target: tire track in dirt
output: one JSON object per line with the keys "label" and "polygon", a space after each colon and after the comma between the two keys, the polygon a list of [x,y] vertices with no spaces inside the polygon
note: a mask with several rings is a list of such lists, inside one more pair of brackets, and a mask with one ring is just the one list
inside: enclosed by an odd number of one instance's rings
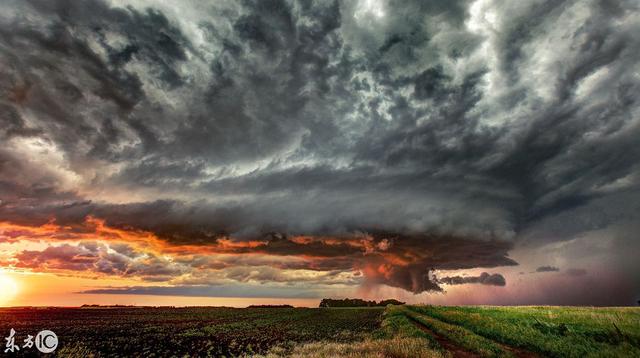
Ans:
{"label": "tire track in dirt", "polygon": [[481,356],[474,352],[468,350],[458,345],[444,336],[437,334],[433,331],[409,315],[405,315],[417,328],[431,336],[435,339],[442,348],[451,353],[454,358],[480,358]]}
{"label": "tire track in dirt", "polygon": [[[445,337],[436,333],[426,326],[411,316],[407,315],[409,319],[417,328],[430,335],[436,340],[441,347],[452,353],[454,358],[468,358],[483,357],[479,354],[464,348]],[[541,356],[533,352],[503,344],[494,340],[490,340],[495,344],[505,351],[510,353],[517,358],[541,358]]]}

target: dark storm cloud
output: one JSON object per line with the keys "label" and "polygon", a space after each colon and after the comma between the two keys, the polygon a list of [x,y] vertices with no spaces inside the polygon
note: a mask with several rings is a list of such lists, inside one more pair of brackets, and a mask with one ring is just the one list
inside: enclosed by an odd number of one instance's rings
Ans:
{"label": "dark storm cloud", "polygon": [[477,284],[499,286],[505,286],[506,282],[505,278],[500,274],[490,274],[486,272],[482,272],[479,276],[460,276],[444,277],[437,280],[441,283],[450,285],[471,284]]}
{"label": "dark storm cloud", "polygon": [[[170,244],[215,244],[220,237],[261,238],[273,232],[267,252],[274,254],[304,254],[311,248],[328,259],[315,262],[316,267],[346,267],[354,248],[325,245],[302,247],[285,239],[291,235],[346,236],[359,230],[400,234],[396,244],[419,256],[371,279],[417,292],[440,289],[429,277],[429,269],[489,267],[514,264],[506,255],[514,242],[536,247],[552,241],[569,240],[582,233],[638,218],[631,202],[639,191],[638,58],[640,50],[638,8],[634,1],[552,1],[485,4],[471,1],[331,2],[279,0],[182,4],[174,9],[161,4],[120,6],[101,0],[82,1],[5,1],[0,8],[0,140],[10,144],[0,149],[0,220],[38,225],[51,221],[81,227],[89,215],[106,221],[109,226],[149,230]],[[613,256],[630,240],[624,239],[611,249]],[[436,260],[426,260],[421,253],[433,250]],[[449,250],[451,257],[438,259],[440,250]],[[346,258],[334,257],[331,250],[343,251]],[[437,237],[422,242],[412,237]],[[506,246],[484,244],[507,241]]]}
{"label": "dark storm cloud", "polygon": [[[435,270],[455,270],[481,267],[490,268],[517,264],[507,256],[512,247],[510,242],[438,235],[417,235],[411,236],[390,233],[356,234],[323,237],[305,236],[288,237],[282,234],[273,233],[247,241],[231,240],[227,237],[211,237],[205,242],[182,241],[175,237],[164,237],[164,247],[146,245],[150,239],[144,232],[104,231],[93,221],[81,227],[59,226],[51,225],[31,233],[28,227],[14,227],[0,231],[0,238],[8,241],[49,239],[51,246],[41,251],[25,250],[13,256],[13,267],[31,269],[37,271],[73,271],[84,274],[93,274],[140,278],[149,281],[174,280],[187,273],[180,283],[199,284],[219,283],[221,279],[242,282],[250,281],[271,282],[315,282],[325,284],[384,284],[418,293],[426,291],[441,291],[440,284],[458,282],[456,278],[439,279],[430,273]],[[498,278],[479,276],[468,283],[497,284]],[[283,270],[310,270],[316,272],[313,276],[282,274]],[[359,272],[362,279],[337,277],[345,272]],[[102,238],[102,242],[85,241]]]}
{"label": "dark storm cloud", "polygon": [[[454,284],[458,280],[454,277],[446,277],[441,280],[433,276],[432,270],[454,270],[475,268],[479,267],[488,268],[503,266],[517,265],[517,263],[508,257],[508,252],[511,248],[511,244],[503,241],[485,241],[469,238],[464,238],[418,235],[420,236],[397,236],[377,241],[375,249],[367,253],[361,258],[354,257],[355,261],[364,274],[365,282],[370,283],[381,283],[394,287],[399,287],[414,293],[420,293],[426,291],[442,291],[440,283]],[[488,277],[482,275],[467,282],[499,285],[499,274]],[[379,238],[390,236],[383,235]]]}
{"label": "dark storm cloud", "polygon": [[553,266],[541,266],[537,268],[536,267],[536,272],[557,272],[561,270],[557,267]]}
{"label": "dark storm cloud", "polygon": [[561,0],[546,0],[539,3],[529,3],[522,6],[525,10],[521,13],[511,14],[511,18],[506,18],[507,25],[505,31],[500,34],[498,41],[500,48],[499,54],[501,58],[500,64],[504,72],[510,80],[516,82],[521,75],[519,72],[519,63],[522,59],[524,55],[524,47],[539,34],[544,31],[544,26],[558,18],[570,3],[569,1]]}
{"label": "dark storm cloud", "polygon": [[[638,85],[637,78],[623,76],[627,70],[637,65],[638,41],[631,39],[631,29],[638,28],[637,20],[621,31],[613,31],[611,22],[623,14],[629,14],[638,10],[628,2],[616,2],[620,10],[615,15],[603,10],[605,2],[592,2],[592,14],[585,23],[571,31],[572,39],[578,49],[566,67],[559,71],[555,80],[555,94],[560,99],[543,109],[540,116],[534,115],[524,131],[514,134],[515,145],[500,164],[494,167],[495,174],[523,188],[524,204],[528,206],[524,224],[583,205],[601,194],[592,190],[627,176],[637,170],[638,147],[631,144],[638,133],[639,127],[631,123],[633,108],[637,108],[637,101],[631,98],[631,93]],[[594,90],[588,98],[577,98],[578,85],[601,69],[611,74],[610,83]],[[549,26],[549,22],[557,20],[555,16],[537,17],[527,13],[527,20],[515,21],[515,29],[526,28],[537,22]],[[509,48],[522,48],[522,43],[532,42],[535,31],[514,32],[523,41],[506,41]],[[535,11],[549,11],[558,14],[570,3],[560,1],[549,1]],[[521,61],[509,56],[502,61],[507,65],[517,64]],[[521,74],[515,78],[521,82],[527,80],[526,74]]]}

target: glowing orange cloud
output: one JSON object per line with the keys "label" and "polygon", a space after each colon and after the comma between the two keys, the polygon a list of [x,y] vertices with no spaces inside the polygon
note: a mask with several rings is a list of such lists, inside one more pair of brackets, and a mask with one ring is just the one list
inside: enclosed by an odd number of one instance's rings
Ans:
{"label": "glowing orange cloud", "polygon": [[228,280],[245,280],[256,275],[243,272],[248,270],[261,271],[260,279],[287,280],[285,276],[268,269],[288,271],[304,270],[315,272],[314,277],[321,272],[361,272],[363,281],[400,287],[415,292],[441,289],[428,275],[432,269],[450,270],[515,265],[506,255],[511,246],[506,242],[473,240],[466,238],[425,235],[404,236],[384,234],[371,235],[359,233],[336,236],[325,236],[268,234],[257,239],[244,240],[228,236],[202,237],[193,236],[185,243],[153,232],[131,227],[113,227],[100,218],[88,217],[82,223],[74,225],[59,225],[52,221],[38,227],[26,226],[8,222],[0,222],[0,242],[10,246],[13,254],[0,254],[0,265],[10,268],[43,272],[67,273],[71,275],[88,274],[99,276],[131,277],[154,282],[218,282]]}
{"label": "glowing orange cloud", "polygon": [[217,239],[209,244],[203,245],[173,244],[161,239],[154,233],[147,231],[135,229],[122,229],[107,226],[104,220],[88,216],[82,225],[70,226],[61,226],[52,221],[40,226],[28,226],[5,222],[0,222],[0,242],[37,241],[45,241],[49,243],[70,241],[75,242],[90,240],[97,241],[104,241],[112,243],[125,243],[141,249],[150,250],[160,253],[172,254],[217,253],[229,253],[248,248],[254,248],[265,245],[265,241],[235,241],[228,238]]}

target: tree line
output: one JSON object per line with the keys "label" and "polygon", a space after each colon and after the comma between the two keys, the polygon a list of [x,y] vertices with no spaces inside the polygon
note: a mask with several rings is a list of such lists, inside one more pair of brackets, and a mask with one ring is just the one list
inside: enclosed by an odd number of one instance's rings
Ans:
{"label": "tree line", "polygon": [[406,303],[393,299],[382,300],[378,302],[374,301],[369,301],[361,299],[352,299],[348,298],[342,299],[330,299],[326,298],[321,300],[319,307],[384,307],[390,304],[393,305],[402,305]]}

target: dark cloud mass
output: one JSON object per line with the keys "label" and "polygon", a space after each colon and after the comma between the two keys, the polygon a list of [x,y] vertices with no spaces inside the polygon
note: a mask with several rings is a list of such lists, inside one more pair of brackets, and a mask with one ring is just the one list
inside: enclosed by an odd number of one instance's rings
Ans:
{"label": "dark cloud mass", "polygon": [[482,272],[479,276],[462,276],[444,277],[438,280],[442,283],[450,285],[455,285],[473,283],[487,285],[502,286],[506,286],[506,281],[504,277],[500,274],[490,274],[486,272]]}
{"label": "dark cloud mass", "polygon": [[[616,229],[640,219],[636,198],[640,193],[640,55],[640,12],[636,1],[391,1],[251,1],[185,2],[174,8],[162,2],[7,0],[0,4],[0,185],[0,221],[30,226],[52,223],[78,228],[93,217],[113,228],[150,231],[169,245],[215,246],[222,237],[244,242],[264,240],[260,253],[279,256],[318,256],[305,270],[362,270],[366,281],[418,292],[441,290],[439,283],[505,286],[502,274],[430,278],[432,270],[456,270],[516,265],[508,255],[514,247],[536,248],[583,238],[603,230],[619,233],[604,250],[612,259],[639,248],[637,238]],[[175,279],[189,269],[160,262],[162,257],[133,258],[102,246],[66,245],[22,252],[16,257],[26,269],[60,269]],[[349,242],[360,233],[386,248],[372,251]],[[640,269],[620,279],[640,290]],[[316,241],[302,245],[290,239],[307,235]],[[556,267],[542,266],[536,272],[559,271]],[[330,236],[341,244],[326,244]]]}
{"label": "dark cloud mass", "polygon": [[557,272],[561,270],[557,267],[553,266],[541,266],[537,268],[536,267],[536,272]]}
{"label": "dark cloud mass", "polygon": [[[122,238],[112,232],[109,244],[83,240],[76,246],[65,242],[105,235],[99,230],[92,231],[82,227],[74,233],[36,234],[16,230],[2,233],[1,238],[17,240],[22,236],[36,239],[47,237],[63,242],[60,246],[51,246],[41,251],[25,250],[14,256],[14,267],[41,272],[71,271],[90,276],[102,276],[137,277],[146,281],[170,281],[188,285],[218,284],[229,281],[266,283],[271,282],[315,281],[325,284],[383,284],[417,293],[428,291],[442,291],[440,284],[480,283],[485,284],[504,285],[504,278],[498,274],[475,277],[447,277],[439,279],[429,273],[434,270],[454,270],[517,265],[508,255],[511,245],[503,241],[488,241],[431,235],[400,236],[387,233],[365,234],[361,233],[339,237],[287,237],[281,234],[268,234],[256,241],[238,242],[230,246],[224,237],[212,238],[198,248],[180,246],[177,240],[171,240],[172,252],[178,256],[171,259],[132,246],[141,244],[134,236],[128,239],[131,245],[117,241]],[[312,278],[287,274],[287,270],[306,270],[316,272]],[[362,277],[339,278],[340,274],[362,271]],[[256,259],[254,255],[262,255],[264,259]],[[185,273],[192,275],[184,279]],[[293,257],[294,261],[286,260]]]}

